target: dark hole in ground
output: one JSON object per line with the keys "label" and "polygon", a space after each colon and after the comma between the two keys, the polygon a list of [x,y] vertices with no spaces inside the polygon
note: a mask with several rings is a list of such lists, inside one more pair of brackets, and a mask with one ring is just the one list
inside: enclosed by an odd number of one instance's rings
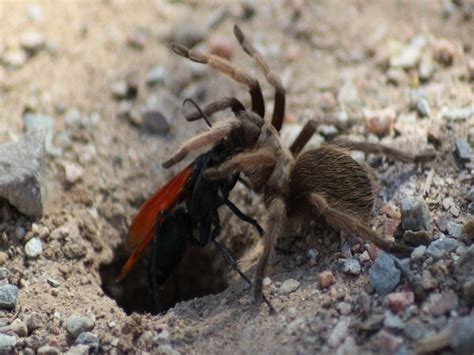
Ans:
{"label": "dark hole in ground", "polygon": [[[204,248],[199,248],[188,246],[184,258],[174,273],[162,286],[160,292],[162,312],[174,306],[178,302],[221,292],[227,288],[229,268],[225,264],[212,245],[208,245]],[[148,281],[148,254],[144,255],[137,263],[125,279],[117,283],[116,278],[129,255],[123,246],[116,250],[113,262],[103,266],[99,269],[103,291],[110,297],[114,299],[117,303],[127,314],[135,313],[149,313],[154,314],[158,313],[155,308],[153,296]]]}

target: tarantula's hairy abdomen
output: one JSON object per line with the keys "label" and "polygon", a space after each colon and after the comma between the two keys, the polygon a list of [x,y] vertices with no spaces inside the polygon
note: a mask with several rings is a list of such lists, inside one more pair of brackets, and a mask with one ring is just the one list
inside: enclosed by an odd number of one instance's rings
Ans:
{"label": "tarantula's hairy abdomen", "polygon": [[368,167],[354,160],[345,149],[330,145],[327,145],[307,151],[298,156],[290,174],[289,195],[289,207],[290,213],[302,214],[315,213],[309,202],[309,197],[312,192],[322,195],[327,201],[328,205],[350,215],[366,220],[370,218],[374,202],[375,192],[375,186],[372,173]]}

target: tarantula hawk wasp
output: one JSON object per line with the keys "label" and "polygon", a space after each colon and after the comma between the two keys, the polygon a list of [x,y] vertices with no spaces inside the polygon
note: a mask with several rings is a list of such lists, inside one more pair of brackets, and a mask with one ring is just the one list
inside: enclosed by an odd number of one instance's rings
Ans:
{"label": "tarantula hawk wasp", "polygon": [[[407,252],[409,248],[394,240],[381,237],[368,226],[376,194],[376,186],[373,172],[366,164],[355,161],[349,154],[351,150],[379,154],[405,162],[418,162],[434,158],[432,152],[413,155],[377,143],[355,142],[339,137],[317,148],[302,151],[324,118],[308,121],[289,149],[282,143],[279,136],[285,113],[285,90],[278,76],[271,70],[263,57],[244,35],[240,28],[235,24],[234,34],[243,50],[254,60],[268,82],[275,90],[274,107],[271,122],[264,121],[265,110],[263,96],[258,80],[245,70],[237,67],[222,57],[198,52],[178,44],[172,44],[172,50],[177,54],[198,63],[206,64],[211,68],[226,75],[236,81],[248,86],[252,105],[252,111],[234,111],[234,117],[221,121],[206,132],[196,135],[184,143],[172,157],[163,163],[163,167],[168,168],[184,159],[191,151],[211,145],[237,135],[258,135],[257,139],[249,140],[248,144],[241,145],[223,162],[207,169],[204,173],[205,178],[216,181],[240,172],[247,177],[254,191],[262,194],[267,213],[262,255],[257,266],[254,279],[253,297],[256,302],[262,301],[262,281],[267,272],[270,256],[277,240],[288,235],[294,228],[309,226],[311,221],[324,222],[335,228],[353,233],[385,250]],[[232,99],[224,98],[208,105],[203,110],[206,115],[231,107]],[[198,119],[200,115],[188,115],[187,120]]]}
{"label": "tarantula hawk wasp", "polygon": [[[141,208],[133,221],[128,234],[127,243],[129,248],[133,249],[132,254],[123,267],[118,277],[118,281],[124,278],[147,247],[152,244],[149,268],[149,281],[154,295],[156,308],[160,311],[160,303],[159,288],[173,272],[182,259],[188,244],[204,248],[210,241],[233,269],[252,287],[252,282],[239,268],[235,260],[216,239],[221,231],[219,216],[217,211],[219,207],[225,205],[239,218],[255,227],[259,233],[263,235],[263,230],[257,222],[243,213],[229,199],[229,194],[239,179],[239,173],[211,181],[202,176],[205,170],[223,162],[229,154],[226,145],[222,143],[217,143],[207,152],[199,156],[153,195]],[[210,127],[212,126],[205,114],[201,112],[203,118]],[[272,313],[274,309],[269,301],[264,298]],[[192,102],[200,112],[199,107],[190,99],[186,99],[183,103]],[[178,206],[181,202],[185,206]]]}

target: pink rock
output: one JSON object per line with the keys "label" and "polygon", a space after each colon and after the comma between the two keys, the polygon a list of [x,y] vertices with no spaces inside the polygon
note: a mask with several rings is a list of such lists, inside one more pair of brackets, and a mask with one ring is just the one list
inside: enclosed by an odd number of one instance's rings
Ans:
{"label": "pink rock", "polygon": [[331,271],[324,271],[320,273],[319,274],[319,280],[321,288],[326,288],[330,286],[336,282],[335,278]]}
{"label": "pink rock", "polygon": [[388,306],[393,312],[398,313],[404,311],[406,307],[414,303],[414,293],[412,292],[395,292],[388,295],[387,296]]}

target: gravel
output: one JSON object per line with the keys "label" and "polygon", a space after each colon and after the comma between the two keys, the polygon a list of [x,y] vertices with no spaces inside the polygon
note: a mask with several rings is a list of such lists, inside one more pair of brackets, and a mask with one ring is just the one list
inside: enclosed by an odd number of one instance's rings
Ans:
{"label": "gravel", "polygon": [[11,142],[0,145],[0,196],[6,199],[21,212],[29,216],[35,217],[39,217],[43,214],[45,190],[43,178],[43,167],[45,163],[44,136],[39,132],[35,132],[24,136],[19,142]]}
{"label": "gravel", "polygon": [[395,265],[394,261],[389,255],[385,253],[381,253],[376,259],[374,264],[369,272],[369,277],[371,285],[372,285],[377,293],[381,295],[386,295],[393,291],[396,288],[400,281],[400,277],[401,273],[399,269]]}
{"label": "gravel", "polygon": [[439,239],[431,243],[426,250],[426,253],[436,259],[439,259],[443,257],[448,253],[453,251],[459,246],[459,242],[454,239],[450,238],[446,238],[442,239]]}
{"label": "gravel", "polygon": [[65,321],[64,325],[66,330],[71,337],[76,338],[78,337],[80,333],[86,332],[91,330],[95,327],[95,322],[91,318],[84,316],[75,315],[70,317]]}
{"label": "gravel", "polygon": [[430,231],[432,226],[432,221],[429,210],[424,201],[415,197],[405,197],[401,202],[401,218],[402,228],[405,230],[418,231],[423,230]]}
{"label": "gravel", "polygon": [[18,290],[17,286],[6,284],[7,285],[0,286],[0,309],[8,310],[12,310],[15,309],[17,303],[18,297]]}

